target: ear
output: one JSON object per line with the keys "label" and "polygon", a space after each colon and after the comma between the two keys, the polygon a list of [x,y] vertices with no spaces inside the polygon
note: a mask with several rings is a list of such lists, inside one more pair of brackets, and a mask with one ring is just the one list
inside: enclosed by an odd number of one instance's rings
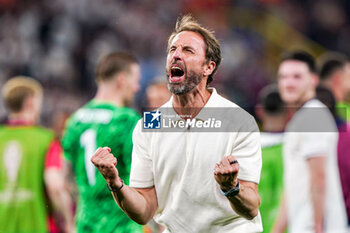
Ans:
{"label": "ear", "polygon": [[319,83],[319,78],[317,74],[312,74],[312,83],[314,87],[317,87]]}
{"label": "ear", "polygon": [[204,73],[202,73],[206,76],[208,76],[212,74],[216,66],[216,63],[214,61],[211,61],[207,62],[204,66]]}
{"label": "ear", "polygon": [[122,89],[124,88],[126,84],[125,85],[126,81],[126,76],[124,72],[120,72],[120,73],[116,75],[115,80],[116,78],[115,84],[117,88]]}
{"label": "ear", "polygon": [[342,73],[340,72],[336,72],[333,77],[333,83],[336,88],[340,87],[342,84]]}
{"label": "ear", "polygon": [[255,113],[257,117],[260,121],[262,121],[265,114],[265,112],[262,105],[261,104],[257,104],[255,107]]}
{"label": "ear", "polygon": [[31,110],[33,109],[35,104],[34,102],[35,100],[34,96],[28,96],[24,99],[22,107],[22,110]]}

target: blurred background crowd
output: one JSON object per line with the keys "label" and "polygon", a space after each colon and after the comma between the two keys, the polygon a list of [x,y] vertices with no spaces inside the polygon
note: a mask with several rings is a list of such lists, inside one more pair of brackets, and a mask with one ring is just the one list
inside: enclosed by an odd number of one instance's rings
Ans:
{"label": "blurred background crowd", "polygon": [[[68,114],[83,104],[94,95],[96,88],[94,71],[98,59],[106,53],[118,50],[127,50],[135,54],[140,61],[142,69],[141,91],[138,95],[134,104],[139,111],[144,105],[145,88],[156,77],[165,78],[165,64],[167,39],[174,26],[177,17],[182,14],[191,12],[201,23],[214,30],[221,43],[223,54],[223,61],[212,85],[232,100],[244,107],[255,106],[258,91],[267,84],[275,80],[276,69],[280,54],[287,49],[301,48],[306,49],[317,57],[327,50],[339,51],[350,56],[350,2],[345,0],[250,0],[188,0],[172,1],[150,0],[73,0],[0,0],[0,85],[14,75],[25,75],[34,77],[45,86],[45,99],[42,123],[47,126],[52,126],[63,114]],[[0,114],[5,115],[4,107],[0,105]]]}

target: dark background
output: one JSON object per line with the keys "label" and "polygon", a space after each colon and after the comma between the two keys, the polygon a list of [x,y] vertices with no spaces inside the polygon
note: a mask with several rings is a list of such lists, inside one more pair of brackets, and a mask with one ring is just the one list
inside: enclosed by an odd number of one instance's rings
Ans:
{"label": "dark background", "polygon": [[[42,120],[43,125],[51,125],[58,113],[73,111],[83,104],[95,94],[94,68],[99,58],[106,53],[118,50],[129,50],[137,56],[142,66],[142,90],[137,96],[134,107],[140,110],[145,105],[144,96],[144,89],[154,77],[165,78],[165,67],[167,39],[174,27],[177,17],[190,12],[202,24],[214,30],[222,46],[223,60],[212,85],[227,97],[244,107],[255,106],[258,91],[267,84],[275,81],[275,75],[280,55],[285,50],[299,48],[307,50],[317,57],[328,50],[338,51],[350,55],[350,1],[342,0],[319,0],[315,1],[301,0],[265,0],[255,1],[239,0],[234,1],[218,0],[105,0],[0,0],[0,84],[15,75],[27,75],[38,79],[44,86],[46,95]],[[0,109],[1,116],[6,114],[1,102]]]}

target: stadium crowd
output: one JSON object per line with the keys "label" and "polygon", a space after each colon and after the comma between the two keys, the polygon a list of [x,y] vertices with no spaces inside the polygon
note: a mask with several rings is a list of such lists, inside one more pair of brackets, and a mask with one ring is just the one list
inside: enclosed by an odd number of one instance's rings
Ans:
{"label": "stadium crowd", "polygon": [[166,53],[166,41],[177,17],[182,13],[192,12],[200,22],[215,30],[223,49],[223,62],[213,84],[242,106],[252,106],[256,103],[257,93],[262,87],[274,80],[278,57],[285,49],[297,47],[308,48],[318,55],[328,49],[350,54],[350,46],[348,42],[350,35],[349,19],[350,3],[346,1],[297,1],[283,0],[239,1],[188,0],[184,1],[137,0],[121,1],[105,0],[101,3],[93,0],[81,0],[77,1],[63,0],[52,1],[38,0],[23,1],[19,0],[1,0],[0,5],[0,80],[1,84],[14,75],[21,74],[34,77],[42,82],[47,94],[43,116],[44,124],[49,125],[56,109],[72,111],[91,98],[96,88],[94,80],[94,69],[100,56],[110,51],[127,50],[138,56],[142,69],[141,91],[136,103],[136,108],[141,109],[144,90],[153,77],[164,74],[164,63],[162,59]]}

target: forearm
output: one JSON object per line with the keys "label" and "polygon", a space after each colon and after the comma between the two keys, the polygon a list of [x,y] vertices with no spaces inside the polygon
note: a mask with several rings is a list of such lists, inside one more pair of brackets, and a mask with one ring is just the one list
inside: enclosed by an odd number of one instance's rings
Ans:
{"label": "forearm", "polygon": [[287,216],[287,209],[286,204],[285,197],[284,194],[281,202],[280,205],[279,213],[275,223],[272,230],[270,231],[273,233],[281,233],[285,232],[286,229],[288,225]]}
{"label": "forearm", "polygon": [[64,162],[63,171],[66,189],[67,189],[69,194],[71,198],[73,203],[77,203],[78,201],[78,194],[77,185],[75,179],[75,175],[72,166],[70,162],[65,160]]}
{"label": "forearm", "polygon": [[45,173],[45,181],[49,197],[54,207],[54,211],[64,219],[65,232],[73,232],[74,226],[74,218],[72,208],[72,200],[64,184],[63,176],[59,170],[55,169],[49,169]]}
{"label": "forearm", "polygon": [[323,232],[324,209],[325,197],[325,190],[322,184],[316,184],[318,183],[311,185],[311,196],[313,204],[314,219],[315,233],[318,233]]}
{"label": "forearm", "polygon": [[326,189],[325,191],[326,175],[325,177],[326,172],[325,170],[326,158],[323,156],[319,156],[308,159],[308,163],[310,171],[310,183],[311,185],[310,190],[313,207],[314,219],[314,228],[316,233],[323,232],[324,212],[325,199],[325,195]]}
{"label": "forearm", "polygon": [[144,225],[148,223],[153,217],[156,210],[157,205],[156,201],[153,200],[156,195],[154,187],[150,188],[146,188],[141,190],[132,188],[126,185],[120,190],[116,192],[112,192],[113,197],[121,209],[134,221],[140,224]]}
{"label": "forearm", "polygon": [[55,204],[57,211],[63,216],[65,223],[65,232],[74,232],[74,219],[72,207],[72,202],[69,193],[64,190],[59,192],[58,191],[56,198],[57,200]]}
{"label": "forearm", "polygon": [[52,190],[48,189],[48,194],[50,197],[51,202],[53,203],[54,209],[57,212],[65,219],[65,222],[72,222],[73,216],[71,208],[71,200],[69,194],[63,191],[57,190]]}
{"label": "forearm", "polygon": [[241,188],[239,192],[236,196],[228,198],[230,202],[232,209],[237,213],[247,219],[250,220],[257,216],[260,204],[260,198],[256,190],[252,187],[251,186],[251,182],[249,185],[248,182],[240,181],[239,180]]}
{"label": "forearm", "polygon": [[124,184],[122,180],[119,178],[118,171],[116,167],[117,163],[117,159],[112,155],[109,147],[104,147],[97,150],[91,159],[91,161],[98,169],[105,179],[107,183],[112,189],[112,194],[115,200],[119,206],[131,219],[140,224],[146,224],[153,216],[157,208],[157,200],[156,191],[154,186],[149,188],[132,188]]}

